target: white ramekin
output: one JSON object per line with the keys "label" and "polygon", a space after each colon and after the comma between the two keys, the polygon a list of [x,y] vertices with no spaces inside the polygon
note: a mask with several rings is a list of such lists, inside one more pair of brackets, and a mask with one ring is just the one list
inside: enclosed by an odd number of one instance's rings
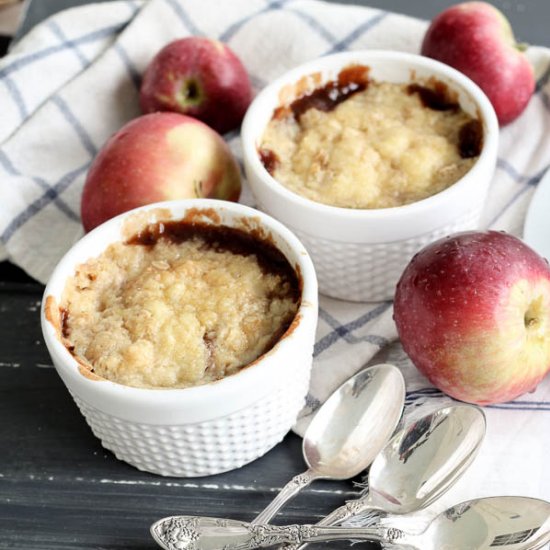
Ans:
{"label": "white ramekin", "polygon": [[[248,110],[242,128],[244,163],[247,178],[260,208],[281,221],[297,235],[311,254],[316,268],[321,293],[337,298],[356,301],[373,301],[393,298],[396,282],[413,254],[431,241],[460,230],[474,229],[478,226],[489,186],[496,164],[498,137],[498,123],[491,104],[479,87],[461,73],[446,65],[426,57],[398,52],[372,50],[347,52],[320,58],[289,71],[259,93]],[[434,77],[456,92],[462,109],[481,120],[484,132],[484,145],[479,159],[466,175],[447,189],[433,196],[405,206],[383,209],[350,209],[325,205],[298,195],[277,182],[262,165],[258,153],[262,135],[276,107],[292,98],[292,87],[303,93],[304,77],[318,76],[312,85],[317,86],[335,78],[341,69],[352,64],[368,65],[373,80],[399,83],[422,82]]]}
{"label": "white ramekin", "polygon": [[[45,290],[41,316],[43,334],[54,365],[91,428],[102,444],[119,458],[142,470],[169,476],[201,476],[231,470],[260,457],[282,439],[292,426],[303,404],[308,389],[317,316],[317,282],[312,262],[299,240],[279,222],[254,209],[235,203],[205,199],[192,199],[153,204],[116,217],[97,228],[80,240],[59,262]],[[78,265],[100,254],[109,244],[122,240],[130,216],[144,224],[162,219],[181,219],[191,212],[196,216],[208,223],[242,228],[249,231],[259,231],[274,243],[295,268],[302,281],[301,304],[292,327],[271,350],[238,373],[216,382],[201,386],[182,389],[139,389],[83,375],[78,363],[60,340],[59,328],[51,319],[56,315],[46,310],[59,304],[67,278],[73,275]]]}

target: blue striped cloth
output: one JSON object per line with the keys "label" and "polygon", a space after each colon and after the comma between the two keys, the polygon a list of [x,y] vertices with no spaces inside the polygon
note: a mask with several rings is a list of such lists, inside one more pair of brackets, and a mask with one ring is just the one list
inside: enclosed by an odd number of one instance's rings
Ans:
{"label": "blue striped cloth", "polygon": [[[125,0],[67,10],[45,21],[17,44],[0,63],[0,256],[8,258],[44,283],[62,254],[82,235],[78,212],[81,189],[89,164],[109,135],[139,113],[137,98],[139,76],[152,56],[169,40],[191,34],[213,37],[229,43],[248,68],[256,91],[290,67],[319,56],[348,49],[379,48],[417,52],[427,23],[406,17],[366,8],[325,3],[314,0],[232,0],[151,0],[145,3],[135,0]],[[414,414],[450,401],[420,376],[397,345],[391,303],[353,304],[322,298],[312,381],[306,407],[295,430],[302,434],[309,416],[337,385],[370,361],[390,361],[400,366],[406,378],[409,408]],[[519,494],[550,499],[550,470],[547,466],[550,443],[550,379],[546,379],[536,391],[508,404],[487,407],[489,432],[481,453],[461,483],[433,510],[461,499],[493,494]],[[483,220],[484,226],[521,234],[526,207],[550,160],[550,51],[532,46],[527,52],[537,71],[537,91],[523,116],[502,131],[498,164]],[[225,135],[237,158],[241,151],[238,133]],[[253,204],[251,194],[245,189],[243,202]]]}

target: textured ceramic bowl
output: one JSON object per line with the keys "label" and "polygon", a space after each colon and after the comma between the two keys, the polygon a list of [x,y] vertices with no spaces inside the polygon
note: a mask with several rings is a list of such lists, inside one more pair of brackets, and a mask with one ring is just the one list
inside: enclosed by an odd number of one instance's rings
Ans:
{"label": "textured ceramic bowl", "polygon": [[[303,404],[308,389],[317,316],[317,282],[311,259],[298,239],[279,222],[256,210],[236,203],[201,199],[153,204],[119,216],[95,229],[74,245],[57,266],[45,290],[42,312],[42,329],[53,363],[95,435],[119,458],[142,470],[164,475],[179,476],[201,476],[231,470],[258,458],[280,441],[292,426]],[[128,224],[134,229],[157,220],[182,219],[192,214],[208,223],[242,228],[248,231],[259,231],[273,242],[295,268],[302,282],[301,303],[295,320],[287,332],[272,349],[236,374],[206,385],[181,389],[143,389],[125,386],[95,377],[83,369],[60,340],[60,317],[58,304],[68,277],[73,275],[78,265],[98,255],[110,244],[128,236]]]}
{"label": "textured ceramic bowl", "polygon": [[[337,298],[356,301],[374,301],[392,298],[397,280],[413,254],[432,241],[453,232],[477,228],[496,162],[498,139],[498,124],[493,108],[484,93],[468,78],[450,67],[429,58],[405,53],[373,50],[340,53],[315,60],[290,71],[261,91],[250,106],[243,123],[242,136],[245,169],[248,180],[260,208],[281,221],[297,235],[311,254],[316,268],[321,293]],[[423,82],[434,77],[457,94],[460,106],[466,112],[479,118],[483,125],[484,141],[480,157],[466,175],[444,191],[427,198],[404,206],[382,209],[356,209],[336,207],[312,201],[293,192],[277,182],[267,171],[260,160],[258,149],[262,136],[275,108],[292,100],[294,87],[298,96],[304,93],[304,77],[318,76],[311,89],[335,78],[341,69],[352,64],[367,65],[370,69],[370,75],[374,80],[398,83]]]}

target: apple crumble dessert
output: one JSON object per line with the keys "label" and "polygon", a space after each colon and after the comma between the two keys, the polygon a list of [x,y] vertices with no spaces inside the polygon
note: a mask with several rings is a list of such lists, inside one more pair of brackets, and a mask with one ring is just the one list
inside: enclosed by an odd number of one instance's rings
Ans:
{"label": "apple crumble dessert", "polygon": [[259,147],[260,159],[268,171],[282,184],[296,193],[315,201],[341,207],[366,209],[395,207],[417,201],[440,192],[458,180],[472,167],[480,153],[483,140],[482,124],[460,108],[456,96],[442,82],[430,81],[425,85],[378,82],[368,78],[368,67],[357,65],[342,70],[337,79],[311,91],[276,109],[266,129]]}
{"label": "apple crumble dessert", "polygon": [[129,240],[111,245],[104,253],[80,266],[76,274],[67,282],[60,305],[64,343],[78,360],[85,363],[95,375],[125,385],[147,388],[179,388],[209,383],[237,372],[273,347],[291,325],[299,305],[300,287],[297,275],[284,256],[272,243],[239,229],[184,221],[154,223]]}

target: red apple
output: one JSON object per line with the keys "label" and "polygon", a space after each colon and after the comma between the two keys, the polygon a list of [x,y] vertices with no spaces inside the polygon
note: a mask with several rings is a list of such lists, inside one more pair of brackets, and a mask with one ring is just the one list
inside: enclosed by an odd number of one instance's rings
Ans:
{"label": "red apple", "polygon": [[245,68],[237,56],[224,44],[216,40],[200,37],[188,37],[170,43],[157,53],[145,71],[140,90],[140,103],[142,111],[147,114],[156,111],[173,111],[198,118],[219,132],[224,133],[238,127],[251,101],[252,93],[250,81]]}
{"label": "red apple", "polygon": [[526,392],[533,390],[550,369],[550,268],[547,262],[520,240],[504,232],[490,231],[472,231],[457,234],[434,242],[423,249],[409,263],[398,283],[395,296],[394,317],[403,347],[416,367],[438,388],[454,398],[472,403],[485,404],[509,401]]}
{"label": "red apple", "polygon": [[509,123],[523,112],[535,88],[533,68],[522,51],[522,46],[516,44],[510,23],[498,9],[484,2],[465,2],[451,7],[439,14],[431,23],[424,37],[421,49],[422,54],[452,66],[472,79],[485,92],[493,106],[501,125]]}
{"label": "red apple", "polygon": [[165,200],[204,197],[238,201],[241,185],[239,168],[226,143],[214,130],[196,119],[175,113],[155,113],[136,118],[127,124],[110,138],[94,160],[87,175],[81,201],[81,215],[83,225],[86,231],[121,213],[142,205]]}

